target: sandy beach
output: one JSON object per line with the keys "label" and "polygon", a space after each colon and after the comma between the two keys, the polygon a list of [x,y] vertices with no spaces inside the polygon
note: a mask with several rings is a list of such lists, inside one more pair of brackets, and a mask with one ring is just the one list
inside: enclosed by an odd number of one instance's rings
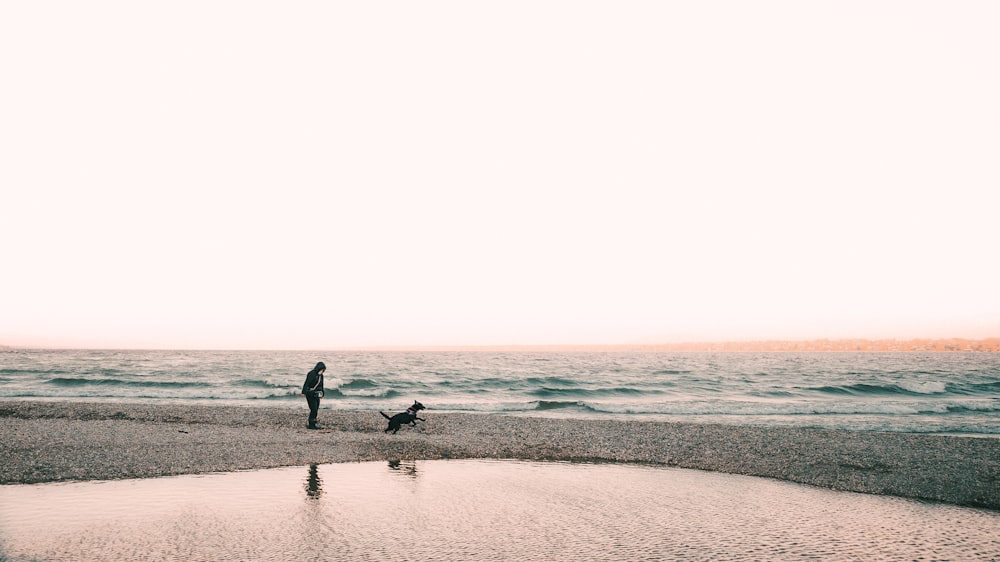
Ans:
{"label": "sandy beach", "polygon": [[125,479],[379,460],[508,459],[650,464],[772,478],[831,489],[936,501],[964,506],[1000,509],[1000,440],[992,438],[646,422],[552,419],[489,415],[421,413],[425,420],[394,435],[382,433],[386,422],[377,412],[320,410],[321,431],[305,430],[306,411],[287,409],[33,401],[1,401],[0,406],[0,484]]}

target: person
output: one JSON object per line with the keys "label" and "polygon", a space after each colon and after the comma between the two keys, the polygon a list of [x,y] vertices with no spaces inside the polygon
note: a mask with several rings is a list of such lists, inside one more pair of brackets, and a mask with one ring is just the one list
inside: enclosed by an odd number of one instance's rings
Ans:
{"label": "person", "polygon": [[310,410],[307,429],[322,429],[316,425],[320,401],[324,394],[323,377],[326,367],[323,362],[318,362],[314,368],[308,373],[302,388],[302,395],[305,396]]}

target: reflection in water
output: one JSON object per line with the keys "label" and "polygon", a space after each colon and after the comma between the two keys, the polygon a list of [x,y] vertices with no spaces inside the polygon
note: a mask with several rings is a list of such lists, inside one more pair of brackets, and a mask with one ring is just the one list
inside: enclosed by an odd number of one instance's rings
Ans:
{"label": "reflection in water", "polygon": [[313,464],[309,466],[309,471],[305,486],[306,495],[309,500],[318,500],[322,495],[322,482],[318,474],[318,465]]}
{"label": "reflection in water", "polygon": [[223,474],[108,482],[0,486],[0,560],[13,562],[135,560],[324,560],[328,561],[449,560],[663,560],[1000,560],[1000,513],[868,495],[845,493],[757,478],[655,467],[469,460],[465,461],[398,461],[338,464]]}
{"label": "reflection in water", "polygon": [[391,470],[402,475],[413,478],[417,478],[417,465],[416,461],[406,461],[394,460],[388,462],[388,465]]}

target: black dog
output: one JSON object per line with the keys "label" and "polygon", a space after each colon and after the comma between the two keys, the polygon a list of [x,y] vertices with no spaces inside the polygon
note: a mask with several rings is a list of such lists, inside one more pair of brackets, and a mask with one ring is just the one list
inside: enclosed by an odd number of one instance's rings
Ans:
{"label": "black dog", "polygon": [[388,419],[388,427],[384,430],[384,434],[392,430],[393,434],[397,433],[402,424],[410,423],[411,425],[416,426],[416,420],[427,421],[416,416],[418,411],[426,408],[420,402],[415,401],[413,405],[404,412],[391,416],[380,411],[381,415]]}

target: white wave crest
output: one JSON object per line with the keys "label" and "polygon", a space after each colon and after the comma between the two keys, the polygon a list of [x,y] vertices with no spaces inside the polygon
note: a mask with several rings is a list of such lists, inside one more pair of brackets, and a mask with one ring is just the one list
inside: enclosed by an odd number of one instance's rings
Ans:
{"label": "white wave crest", "polygon": [[374,388],[350,390],[345,390],[340,387],[340,391],[344,396],[365,397],[375,397],[379,398],[388,396],[393,390],[389,388]]}
{"label": "white wave crest", "polygon": [[898,383],[899,387],[909,392],[924,394],[935,394],[944,393],[946,390],[946,383],[938,381],[917,382],[907,381],[902,381]]}

